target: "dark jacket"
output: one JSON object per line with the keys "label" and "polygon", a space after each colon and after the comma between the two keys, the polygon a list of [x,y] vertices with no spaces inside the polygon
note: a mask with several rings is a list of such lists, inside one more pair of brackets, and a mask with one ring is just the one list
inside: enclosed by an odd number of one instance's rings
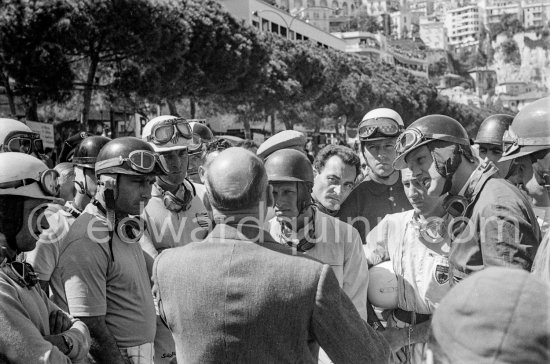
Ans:
{"label": "dark jacket", "polygon": [[456,238],[452,239],[452,245],[449,259],[450,263],[451,284],[455,283],[469,275],[490,266],[504,266],[515,267],[526,270],[530,270],[541,239],[540,231],[537,220],[530,203],[520,190],[505,180],[491,177],[497,169],[491,162],[479,167],[475,177],[469,180],[465,195],[470,201],[463,219],[455,219],[455,224],[449,228],[455,229]]}
{"label": "dark jacket", "polygon": [[[383,363],[389,360],[389,348],[386,342],[362,320],[350,300],[339,287],[338,282],[330,266],[302,256],[294,256],[290,249],[275,242],[266,231],[243,227],[241,232],[229,225],[218,225],[204,241],[164,251],[158,257],[153,268],[154,290],[159,303],[159,308],[174,336],[178,362],[191,363],[317,363],[313,342],[317,342],[335,363]],[[263,238],[257,239],[261,231]]]}

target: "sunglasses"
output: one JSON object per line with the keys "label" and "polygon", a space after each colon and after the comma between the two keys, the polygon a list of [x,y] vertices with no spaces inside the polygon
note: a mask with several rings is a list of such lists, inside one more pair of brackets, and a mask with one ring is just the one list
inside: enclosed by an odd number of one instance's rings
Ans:
{"label": "sunglasses", "polygon": [[382,136],[389,137],[393,137],[398,135],[402,131],[402,127],[393,119],[389,118],[375,118],[373,119],[367,119],[362,121],[359,126],[358,131],[359,138],[363,139],[373,137],[377,133]]}
{"label": "sunglasses", "polygon": [[43,143],[44,142],[40,139],[40,135],[36,133],[32,133],[16,131],[11,133],[6,137],[4,145],[4,150],[8,152],[18,152],[28,154],[35,152],[37,154],[45,154]]}
{"label": "sunglasses", "polygon": [[163,144],[167,143],[171,141],[176,142],[179,137],[192,141],[193,133],[187,120],[183,118],[176,118],[162,121],[155,125],[152,129],[151,134],[147,137],[147,141],[152,142],[156,144]]}
{"label": "sunglasses", "polygon": [[59,173],[55,170],[49,169],[40,173],[38,179],[29,178],[25,179],[1,183],[0,184],[0,189],[17,188],[35,183],[38,183],[41,189],[47,196],[51,196],[55,197],[58,196],[60,187],[58,177],[59,179]]}
{"label": "sunglasses", "polygon": [[120,166],[127,162],[131,169],[142,174],[149,174],[154,172],[155,168],[157,165],[164,174],[169,174],[170,170],[163,156],[157,153],[144,150],[137,150],[132,152],[131,152],[127,158],[117,157],[119,158],[113,158],[102,161],[96,163],[96,169],[99,170],[105,168]]}

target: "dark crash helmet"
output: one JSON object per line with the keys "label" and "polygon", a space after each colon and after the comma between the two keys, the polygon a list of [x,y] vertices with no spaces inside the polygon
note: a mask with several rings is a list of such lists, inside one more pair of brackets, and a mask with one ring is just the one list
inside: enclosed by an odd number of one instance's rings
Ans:
{"label": "dark crash helmet", "polygon": [[464,127],[456,120],[450,117],[443,115],[435,114],[422,117],[418,119],[410,125],[406,129],[397,139],[396,146],[397,156],[393,163],[395,169],[403,169],[407,168],[406,162],[406,158],[408,154],[419,147],[435,141],[443,141],[458,145],[470,147],[470,139]]}
{"label": "dark crash helmet", "polygon": [[106,137],[100,136],[89,136],[82,140],[76,148],[73,154],[72,161],[73,164],[80,167],[94,169],[97,157],[100,151],[104,145],[111,141],[111,139]]}
{"label": "dark crash helmet", "polygon": [[121,137],[108,142],[101,149],[97,157],[95,167],[96,175],[107,174],[146,175],[157,175],[168,174],[169,170],[163,157],[154,151],[152,146],[148,143],[136,137]]}
{"label": "dark crash helmet", "polygon": [[280,149],[269,155],[265,162],[265,167],[269,182],[301,182],[312,185],[314,177],[312,165],[304,153],[294,149]]}
{"label": "dark crash helmet", "polygon": [[513,116],[505,114],[496,114],[488,117],[482,122],[477,133],[474,143],[479,144],[486,144],[497,145],[502,146],[503,142],[503,137],[505,133],[508,129],[513,120]]}
{"label": "dark crash helmet", "polygon": [[269,183],[295,182],[297,189],[297,207],[300,212],[312,204],[312,199],[311,195],[314,179],[313,168],[308,158],[304,153],[294,149],[280,149],[270,154],[265,161],[264,164]]}

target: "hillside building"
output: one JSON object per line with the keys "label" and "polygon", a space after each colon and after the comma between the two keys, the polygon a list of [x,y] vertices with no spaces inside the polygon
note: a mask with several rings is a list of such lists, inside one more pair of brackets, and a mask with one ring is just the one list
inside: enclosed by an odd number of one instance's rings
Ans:
{"label": "hillside building", "polygon": [[445,15],[445,27],[447,31],[448,41],[448,45],[451,50],[455,50],[459,48],[470,47],[476,46],[479,41],[480,25],[479,10],[476,4],[448,10]]}

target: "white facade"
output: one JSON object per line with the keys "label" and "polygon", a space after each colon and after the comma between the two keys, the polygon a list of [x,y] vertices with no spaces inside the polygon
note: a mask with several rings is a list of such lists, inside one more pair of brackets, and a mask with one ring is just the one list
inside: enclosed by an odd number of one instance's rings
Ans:
{"label": "white facade", "polygon": [[480,31],[480,25],[479,10],[477,6],[472,5],[448,10],[445,15],[445,27],[447,31],[448,41],[448,45],[453,48],[457,48],[471,46],[477,43]]}
{"label": "white facade", "polygon": [[[480,0],[478,4],[479,8],[480,18],[481,22],[487,26],[491,24],[495,24],[498,23],[503,15],[508,14],[514,15],[521,19],[521,0]],[[541,0],[537,0],[540,2]]]}
{"label": "white facade", "polygon": [[447,49],[447,38],[445,25],[439,18],[433,17],[421,17],[419,23],[419,34],[421,39],[429,48],[438,49]]}
{"label": "white facade", "polygon": [[[300,16],[293,16],[288,12],[279,7],[272,6],[262,1],[254,0],[220,0],[220,2],[230,14],[239,19],[241,19],[260,30],[275,33],[291,40],[310,40],[316,42],[319,46],[329,47],[341,51],[345,51],[346,46],[345,42],[341,39],[332,35],[305,21]],[[297,4],[297,1],[292,2]]]}
{"label": "white facade", "polygon": [[523,11],[523,24],[525,28],[536,27],[541,27],[546,25],[550,20],[550,0],[522,0],[521,4]]}

